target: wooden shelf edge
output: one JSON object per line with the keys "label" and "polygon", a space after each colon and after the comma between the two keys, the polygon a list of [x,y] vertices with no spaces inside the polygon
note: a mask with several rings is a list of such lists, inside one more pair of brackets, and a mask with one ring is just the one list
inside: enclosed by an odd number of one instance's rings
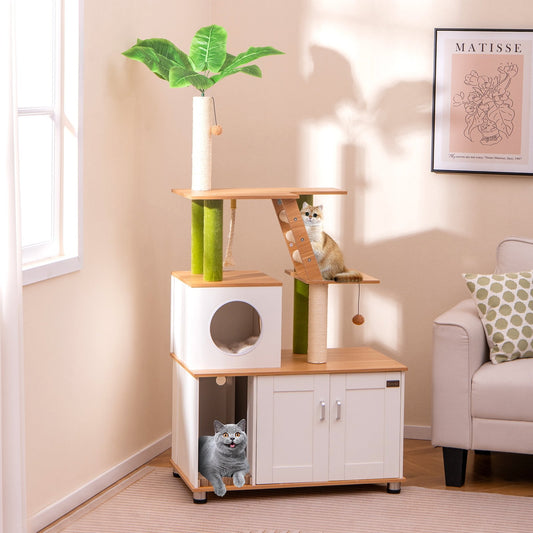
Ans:
{"label": "wooden shelf edge", "polygon": [[228,188],[212,189],[205,191],[199,191],[188,189],[171,189],[171,192],[178,195],[191,200],[230,199],[296,199],[303,195],[331,195],[333,194],[344,195],[348,194],[346,190],[334,188],[310,188],[288,187],[279,187],[277,188]]}
{"label": "wooden shelf edge", "polygon": [[295,354],[289,349],[282,350],[280,367],[261,368],[213,369],[191,369],[175,354],[171,352],[170,357],[187,371],[193,378],[222,377],[257,376],[317,374],[363,373],[380,372],[407,372],[407,366],[369,347],[351,347],[349,348],[328,348],[328,362],[319,364],[307,363],[307,354]]}
{"label": "wooden shelf edge", "polygon": [[298,276],[294,270],[286,269],[285,273],[294,278],[307,284],[328,285],[338,285],[336,286],[359,284],[379,284],[380,280],[379,279],[364,273],[361,273],[363,277],[362,281],[348,282],[337,282],[333,280],[308,280],[303,278],[303,276]]}
{"label": "wooden shelf edge", "polygon": [[[247,483],[242,487],[237,487],[232,484],[231,478],[224,478],[227,491],[270,489],[308,487],[355,485],[369,484],[400,483],[407,481],[405,477],[378,478],[364,479],[338,480],[310,482],[296,482],[282,483],[254,484],[251,479],[251,475],[247,474]],[[170,461],[172,467],[179,475],[191,492],[214,492],[212,485],[201,485],[202,482],[207,481],[203,476],[199,475],[199,482],[200,486],[194,488],[193,484],[171,458]]]}

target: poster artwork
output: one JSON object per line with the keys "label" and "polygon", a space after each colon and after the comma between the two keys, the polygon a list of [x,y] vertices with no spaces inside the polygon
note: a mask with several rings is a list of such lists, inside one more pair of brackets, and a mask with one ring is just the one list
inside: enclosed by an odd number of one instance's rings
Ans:
{"label": "poster artwork", "polygon": [[532,87],[533,32],[529,30],[457,30],[436,28],[435,33],[435,53],[432,165],[433,171],[533,174],[533,158],[531,154],[531,133],[533,129],[533,94]]}
{"label": "poster artwork", "polygon": [[457,42],[452,57],[450,116],[450,153],[505,154],[516,160],[521,158],[522,134],[523,68],[524,59],[521,43],[507,43],[495,42],[471,43]]}

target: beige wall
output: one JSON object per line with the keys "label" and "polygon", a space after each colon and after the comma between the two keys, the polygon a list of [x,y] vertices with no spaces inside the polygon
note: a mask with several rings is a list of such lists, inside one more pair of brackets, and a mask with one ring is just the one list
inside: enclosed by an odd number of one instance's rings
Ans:
{"label": "beige wall", "polygon": [[[224,80],[212,90],[224,133],[214,147],[214,187],[291,185],[344,187],[349,197],[323,198],[327,211],[327,229],[343,246],[348,264],[380,277],[382,284],[362,289],[361,304],[367,323],[358,329],[351,322],[357,296],[354,286],[331,289],[329,338],[331,346],[369,344],[408,364],[406,424],[431,425],[431,319],[466,294],[460,275],[464,270],[492,270],[495,245],[504,235],[530,235],[532,180],[524,177],[433,174],[430,170],[433,27],[531,27],[533,5],[527,0],[510,0],[502,10],[501,3],[486,0],[431,2],[424,0],[293,0],[177,1],[85,0],[84,137],[84,268],[77,273],[24,288],[29,515],[55,502],[170,431],[169,316],[169,271],[189,267],[189,203],[168,193],[171,187],[189,187],[191,89],[171,90],[147,71],[119,54],[139,37],[165,36],[186,49],[196,28],[214,22],[228,28],[228,51],[236,53],[252,45],[275,45],[287,55],[262,59],[263,80],[238,75]],[[245,200],[239,203],[235,255],[240,269],[257,268],[284,280],[284,345],[290,347],[291,289],[282,271],[290,265],[270,204]]]}
{"label": "beige wall", "polygon": [[195,2],[185,11],[181,2],[114,0],[86,0],[84,18],[84,81],[83,267],[80,272],[24,287],[26,375],[28,511],[29,516],[64,497],[170,432],[171,386],[169,347],[169,274],[172,269],[187,268],[188,211],[170,191],[173,186],[185,186],[190,163],[190,93],[170,90],[140,65],[120,55],[140,37],[165,36],[172,39],[189,34],[204,22],[205,2]]}

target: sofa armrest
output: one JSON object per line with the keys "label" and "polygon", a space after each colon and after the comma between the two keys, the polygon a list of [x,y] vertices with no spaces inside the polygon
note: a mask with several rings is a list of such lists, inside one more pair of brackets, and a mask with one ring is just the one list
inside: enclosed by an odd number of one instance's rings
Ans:
{"label": "sofa armrest", "polygon": [[470,449],[472,440],[471,403],[471,391],[472,377],[479,367],[488,360],[489,351],[482,323],[479,317],[473,300],[469,299],[461,302],[435,319],[433,331],[433,412],[432,443],[436,446]]}

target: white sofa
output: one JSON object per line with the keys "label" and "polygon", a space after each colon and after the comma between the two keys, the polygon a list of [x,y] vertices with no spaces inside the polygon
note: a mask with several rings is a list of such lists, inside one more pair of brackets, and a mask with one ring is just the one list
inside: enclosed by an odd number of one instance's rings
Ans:
{"label": "white sofa", "polygon": [[[509,452],[533,454],[533,358],[519,359],[498,364],[491,363],[484,329],[473,299],[466,299],[441,315],[434,322],[433,373],[433,423],[432,444],[443,448],[446,486],[460,486],[464,485],[467,454],[468,450]],[[533,270],[533,240],[513,237],[504,240],[497,246],[495,274]]]}

